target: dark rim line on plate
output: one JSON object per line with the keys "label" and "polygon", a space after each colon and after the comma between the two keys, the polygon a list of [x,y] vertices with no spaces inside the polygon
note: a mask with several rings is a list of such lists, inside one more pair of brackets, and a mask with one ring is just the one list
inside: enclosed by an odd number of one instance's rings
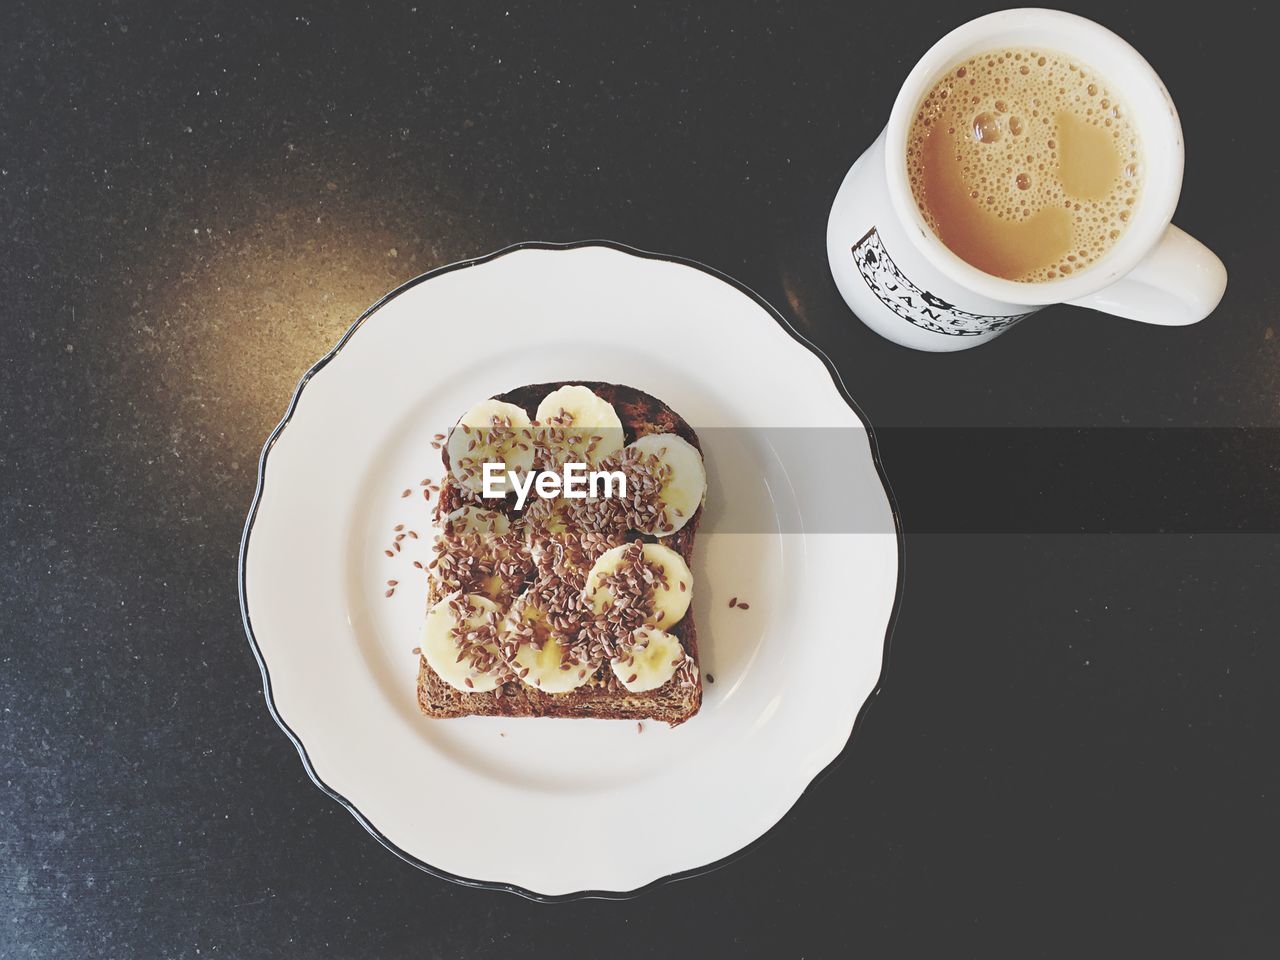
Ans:
{"label": "dark rim line on plate", "polygon": [[[343,806],[380,844],[408,863],[436,877],[474,888],[507,891],[536,902],[553,903],[586,899],[627,900],[664,884],[708,874],[745,856],[767,840],[805,795],[843,762],[869,708],[883,690],[893,632],[900,610],[905,582],[905,542],[897,501],[882,465],[878,445],[869,420],[851,396],[832,360],[752,288],[712,267],[692,259],[646,251],[607,239],[569,242],[530,241],[513,244],[483,256],[447,264],[406,281],[373,304],[348,329],[333,348],[302,375],[282,420],[269,435],[260,454],[256,487],[242,537],[238,563],[239,596],[244,628],[262,675],[264,696],[271,716],[296,747],[308,775],[315,785]],[[482,265],[519,250],[567,250],[588,247],[602,247],[644,259],[662,261],[697,269],[727,284],[753,300],[778,322],[785,332],[819,358],[826,367],[841,397],[863,423],[874,465],[886,495],[894,523],[898,562],[896,588],[883,643],[880,676],[857,712],[849,738],[834,759],[811,779],[783,816],[758,837],[735,852],[709,864],[661,877],[631,891],[590,890],[558,895],[544,895],[510,883],[469,879],[435,867],[400,848],[376,828],[353,803],[324,782],[317,774],[301,740],[282,717],[275,704],[269,670],[252,627],[248,609],[246,585],[246,562],[248,545],[263,492],[268,455],[295,412],[304,389],[310,379],[332,361],[368,318],[396,297],[423,282],[455,270]]]}

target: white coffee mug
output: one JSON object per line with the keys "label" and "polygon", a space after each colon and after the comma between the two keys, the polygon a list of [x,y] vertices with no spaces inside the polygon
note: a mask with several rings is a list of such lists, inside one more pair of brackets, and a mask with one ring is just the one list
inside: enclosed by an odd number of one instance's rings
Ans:
{"label": "white coffee mug", "polygon": [[[1067,302],[1143,322],[1170,326],[1196,323],[1215,309],[1225,291],[1226,271],[1218,256],[1170,222],[1181,190],[1184,156],[1181,126],[1172,101],[1155,71],[1127,42],[1095,22],[1064,12],[1041,9],[1015,9],[987,15],[957,28],[932,47],[910,73],[895,102],[886,128],[848,172],[837,194],[828,222],[827,243],[830,265],[840,293],[860,319],[879,334],[904,346],[931,351],[955,351],[983,344],[1046,305]],[[907,175],[907,140],[913,117],[924,95],[956,64],[985,51],[1011,47],[1045,48],[1077,57],[1104,76],[1128,105],[1143,151],[1144,185],[1130,223],[1113,248],[1088,267],[1064,278],[1034,283],[1013,281],[987,274],[958,257],[933,233],[917,207]]]}

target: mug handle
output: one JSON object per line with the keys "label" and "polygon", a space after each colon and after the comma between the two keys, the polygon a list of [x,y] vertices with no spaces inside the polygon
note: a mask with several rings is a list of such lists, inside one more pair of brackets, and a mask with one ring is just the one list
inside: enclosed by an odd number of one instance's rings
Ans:
{"label": "mug handle", "polygon": [[1170,225],[1157,245],[1129,274],[1102,290],[1069,302],[1128,319],[1167,326],[1178,326],[1196,323],[1209,315],[1219,303],[1225,291],[1227,276],[1223,263],[1211,250],[1176,226]]}

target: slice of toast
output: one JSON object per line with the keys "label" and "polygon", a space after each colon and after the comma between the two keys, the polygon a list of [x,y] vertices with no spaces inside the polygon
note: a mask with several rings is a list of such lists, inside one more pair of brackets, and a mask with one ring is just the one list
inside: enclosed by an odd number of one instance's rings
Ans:
{"label": "slice of toast", "polygon": [[[420,711],[432,718],[447,718],[467,716],[553,717],[643,720],[660,720],[674,726],[684,722],[697,713],[702,701],[701,670],[694,669],[692,686],[682,685],[674,678],[655,690],[633,694],[618,684],[606,662],[588,683],[567,693],[550,694],[513,678],[491,692],[462,692],[440,679],[422,656],[419,666],[417,694]],[[608,383],[585,381],[564,381],[522,386],[495,398],[522,407],[532,419],[540,401],[553,391],[572,382],[585,386],[613,405],[623,425],[626,444],[646,434],[675,433],[702,451],[695,431],[681,416],[660,400],[636,388]],[[695,536],[702,514],[701,505],[682,529],[660,540],[629,530],[626,539],[660,542],[674,550],[692,567]],[[469,502],[449,471],[448,450],[443,451],[446,470],[437,505],[437,524],[453,511]],[[671,630],[697,666],[699,659],[693,606]],[[510,496],[497,508],[515,518],[514,499]],[[438,589],[433,586],[428,605],[439,600]],[[485,507],[492,507],[495,501],[485,501]]]}

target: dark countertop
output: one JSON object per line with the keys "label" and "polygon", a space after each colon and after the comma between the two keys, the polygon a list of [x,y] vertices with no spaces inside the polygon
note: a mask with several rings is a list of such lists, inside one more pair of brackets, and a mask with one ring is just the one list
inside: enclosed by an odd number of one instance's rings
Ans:
{"label": "dark countertop", "polygon": [[[877,338],[848,314],[826,270],[824,217],[843,172],[880,129],[909,66],[939,35],[990,7],[972,4],[749,4],[693,9],[605,4],[443,5],[414,0],[392,6],[217,4],[7,4],[0,14],[0,538],[9,553],[0,572],[0,957],[281,957],[758,954],[768,956],[1273,956],[1280,950],[1277,731],[1279,526],[1247,522],[1275,486],[1267,430],[1280,423],[1276,142],[1266,98],[1274,87],[1274,39],[1252,7],[1222,3],[1194,18],[1128,3],[1073,6],[1128,37],[1159,69],[1181,110],[1189,156],[1178,223],[1218,251],[1232,275],[1225,302],[1208,322],[1184,330],[1148,327],[1069,308],[1051,308],[985,348],[946,357],[912,353]],[[297,379],[380,294],[422,271],[517,241],[597,237],[699,259],[754,287],[829,352],[876,427],[1159,427],[1254,428],[1234,435],[1244,521],[1224,528],[1183,516],[1113,533],[1072,534],[1071,491],[1058,488],[1002,533],[939,532],[934,491],[946,481],[885,439],[885,462],[908,531],[906,588],[883,691],[842,760],[746,858],[631,901],[543,905],[441,882],[398,861],[310,783],[292,746],[270,719],[239,615],[235,561],[261,443],[281,415]],[[1101,458],[1076,470],[1133,498],[1162,479]],[[1044,482],[961,453],[956,472],[1026,494]],[[1199,461],[1167,476],[1214,500],[1215,464]]]}

